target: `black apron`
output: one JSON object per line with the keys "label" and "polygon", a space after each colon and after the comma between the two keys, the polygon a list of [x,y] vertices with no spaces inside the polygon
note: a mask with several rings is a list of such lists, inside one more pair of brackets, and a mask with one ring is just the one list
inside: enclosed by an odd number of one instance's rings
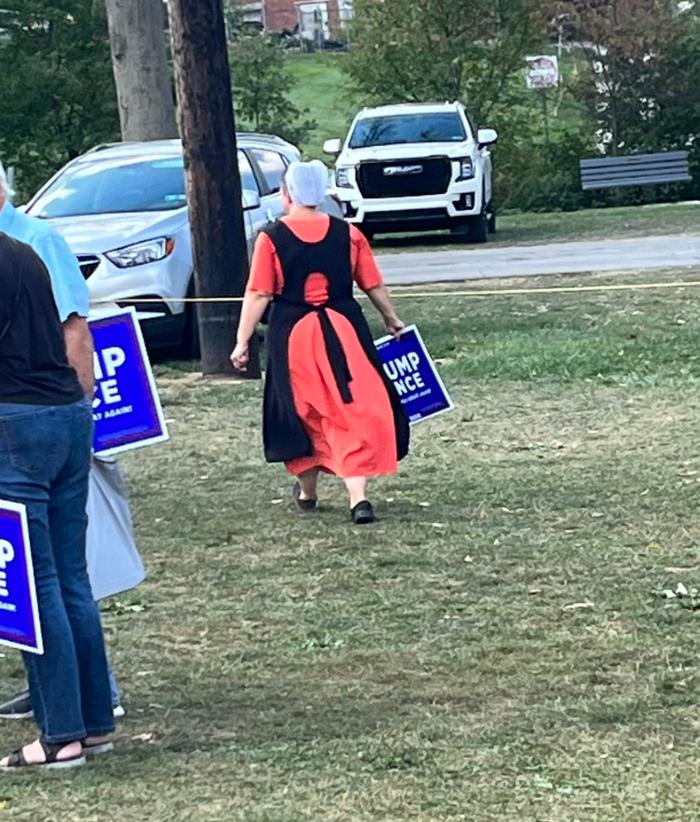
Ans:
{"label": "black apron", "polygon": [[[382,378],[389,396],[394,418],[398,459],[403,459],[409,451],[409,423],[396,390],[384,371],[375,347],[370,329],[359,305],[353,296],[350,228],[344,221],[331,217],[327,236],[318,243],[307,243],[301,240],[281,220],[265,231],[274,245],[283,272],[284,282],[282,293],[275,298],[270,314],[267,336],[268,358],[264,399],[263,438],[267,462],[284,462],[313,455],[312,443],[296,411],[290,379],[288,349],[290,336],[296,324],[310,313],[318,313],[326,350],[340,395],[345,403],[353,403],[352,379],[344,349],[327,313],[329,308],[346,317],[353,327],[368,358]],[[328,282],[328,301],[316,307],[305,301],[306,280],[313,273],[324,275]]]}

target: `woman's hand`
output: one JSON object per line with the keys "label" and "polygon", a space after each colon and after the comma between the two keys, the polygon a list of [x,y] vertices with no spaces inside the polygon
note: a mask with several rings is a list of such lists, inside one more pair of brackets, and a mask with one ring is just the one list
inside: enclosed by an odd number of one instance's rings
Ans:
{"label": "woman's hand", "polygon": [[230,358],[234,368],[239,371],[244,372],[247,370],[247,366],[250,358],[249,351],[249,343],[242,343],[238,342]]}
{"label": "woman's hand", "polygon": [[385,318],[385,326],[388,333],[398,340],[401,335],[401,332],[406,328],[406,324],[396,315],[392,315]]}

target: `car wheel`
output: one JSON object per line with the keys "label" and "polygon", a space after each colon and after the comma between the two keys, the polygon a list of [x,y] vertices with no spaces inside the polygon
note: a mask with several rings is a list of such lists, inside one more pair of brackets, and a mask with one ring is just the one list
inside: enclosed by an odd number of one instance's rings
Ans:
{"label": "car wheel", "polygon": [[472,243],[482,244],[487,242],[489,230],[489,220],[487,211],[485,209],[480,215],[471,219],[469,236]]}
{"label": "car wheel", "polygon": [[497,230],[497,220],[496,211],[493,203],[490,203],[487,210],[488,214],[488,233],[495,234]]}

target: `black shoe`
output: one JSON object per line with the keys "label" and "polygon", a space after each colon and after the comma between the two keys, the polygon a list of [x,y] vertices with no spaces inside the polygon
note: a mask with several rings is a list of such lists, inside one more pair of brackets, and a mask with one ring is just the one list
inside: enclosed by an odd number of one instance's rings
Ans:
{"label": "black shoe", "polygon": [[317,499],[301,499],[301,486],[297,481],[292,490],[292,496],[297,509],[303,513],[309,513],[317,511]]}
{"label": "black shoe", "polygon": [[15,719],[19,720],[26,719],[31,719],[33,715],[28,691],[24,691],[8,701],[0,705],[0,719]]}
{"label": "black shoe", "polygon": [[351,514],[353,523],[357,525],[364,525],[371,524],[376,522],[376,518],[372,504],[368,501],[364,501],[359,503],[352,509]]}

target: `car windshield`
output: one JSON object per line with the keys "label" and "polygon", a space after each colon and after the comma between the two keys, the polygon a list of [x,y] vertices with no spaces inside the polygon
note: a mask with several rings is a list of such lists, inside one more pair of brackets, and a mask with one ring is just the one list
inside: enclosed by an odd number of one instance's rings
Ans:
{"label": "car windshield", "polygon": [[408,114],[365,118],[358,121],[350,139],[350,148],[354,149],[408,143],[447,142],[463,142],[468,137],[461,117],[455,112],[436,112],[434,113]]}
{"label": "car windshield", "polygon": [[38,217],[49,218],[112,213],[149,212],[176,210],[186,205],[183,159],[179,157],[131,160],[121,157],[117,159],[81,163],[68,169],[49,188],[44,191],[30,209],[30,213]]}
{"label": "car windshield", "polygon": [[[184,165],[181,155],[133,160],[122,157],[111,159],[104,158],[78,164],[66,170],[32,205],[29,211],[32,215],[43,218],[54,218],[103,214],[168,211],[183,208],[186,204]],[[257,189],[254,175],[245,155],[238,154],[243,188]]]}

